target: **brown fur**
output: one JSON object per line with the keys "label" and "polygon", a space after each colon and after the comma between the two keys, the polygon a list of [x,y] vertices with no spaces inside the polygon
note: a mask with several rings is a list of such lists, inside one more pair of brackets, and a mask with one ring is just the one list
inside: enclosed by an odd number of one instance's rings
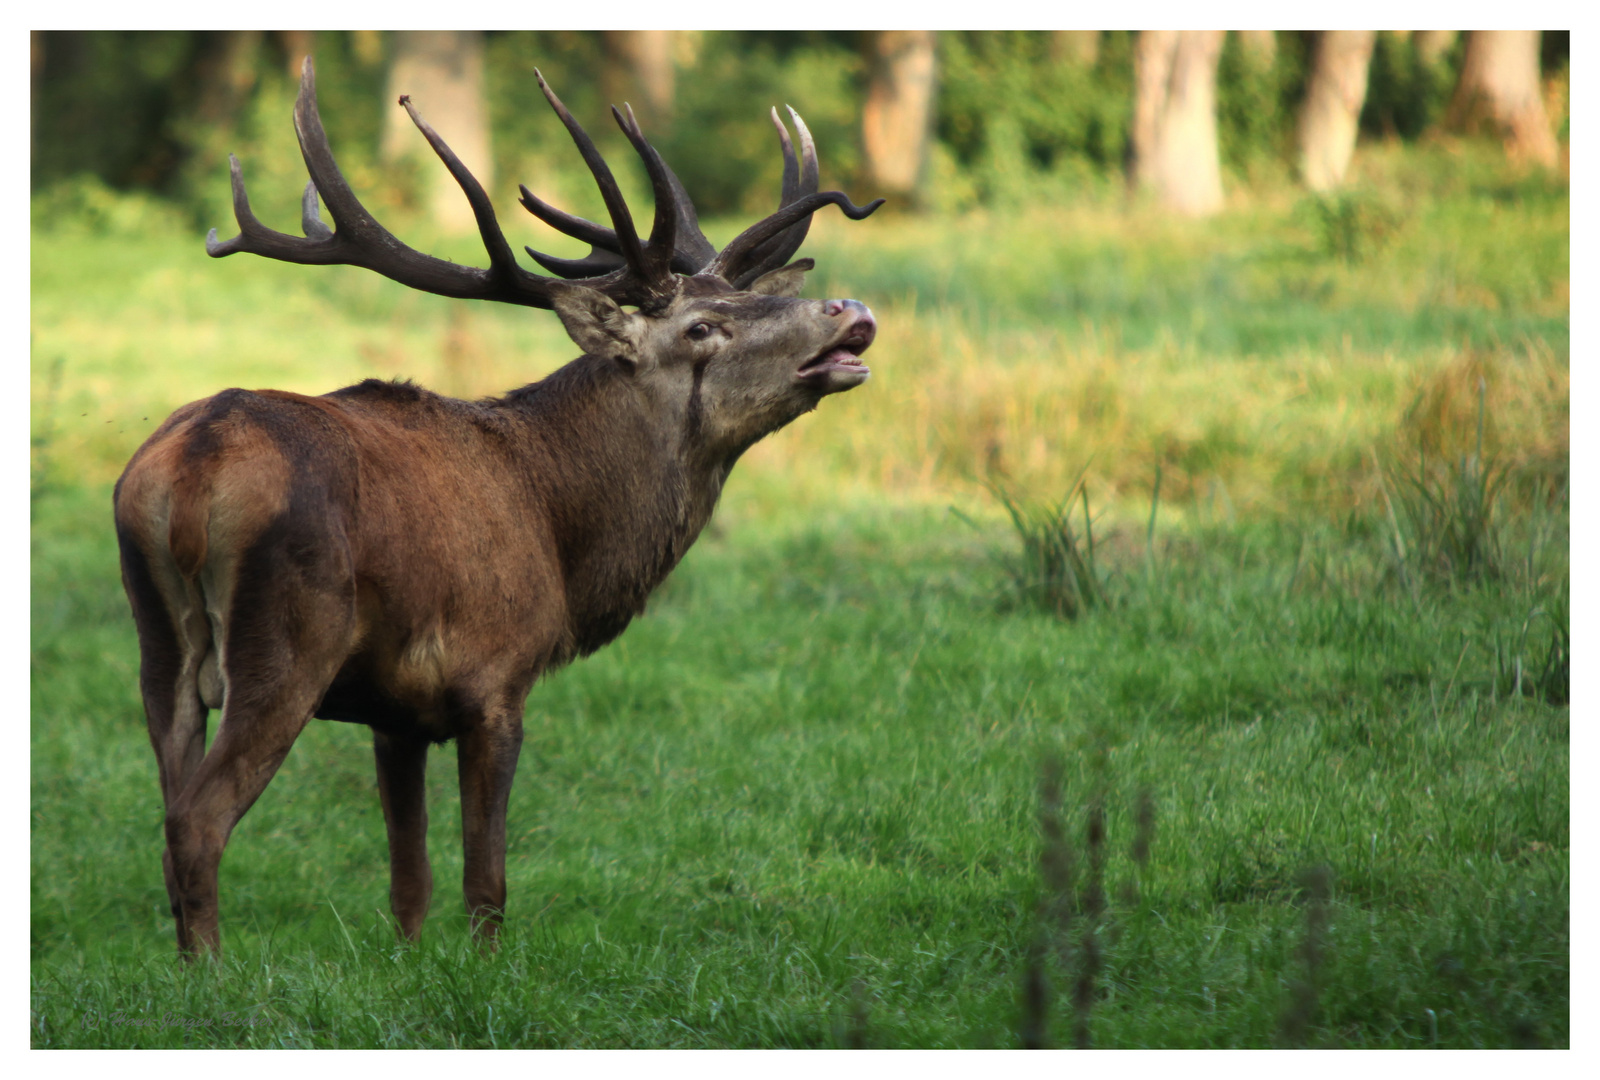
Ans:
{"label": "brown fur", "polygon": [[[797,300],[801,274],[786,267],[739,293],[719,282],[688,278],[666,310],[646,316],[625,311],[597,292],[570,286],[555,308],[586,354],[542,381],[475,404],[442,397],[407,383],[364,382],[320,397],[231,389],[176,411],[136,453],[116,487],[115,512],[125,583],[141,642],[141,685],[167,809],[164,867],[181,950],[218,948],[217,867],[226,841],[312,716],[370,725],[391,853],[391,904],[402,935],[416,938],[432,897],[422,784],[429,744],[458,740],[467,905],[476,926],[491,939],[505,904],[505,814],[520,742],[523,701],[538,676],[617,637],[698,536],[736,459],[751,443],[866,377],[864,369],[804,378],[797,369],[845,341],[871,341],[871,314],[854,302]],[[207,711],[220,707],[222,722],[206,748]]]}

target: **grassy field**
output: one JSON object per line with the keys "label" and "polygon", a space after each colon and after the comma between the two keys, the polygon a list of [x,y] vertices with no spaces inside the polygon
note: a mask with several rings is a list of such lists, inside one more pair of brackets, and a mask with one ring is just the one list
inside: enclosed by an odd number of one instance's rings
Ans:
{"label": "grassy field", "polygon": [[[1326,204],[1267,189],[1206,224],[1167,221],[1108,202],[943,220],[819,221],[807,250],[820,265],[808,295],[856,295],[880,315],[873,381],[755,448],[736,471],[713,526],[621,641],[536,687],[510,815],[510,903],[504,947],[482,957],[466,937],[452,747],[436,750],[430,776],[436,903],[420,947],[399,947],[387,920],[387,857],[366,732],[314,723],[230,843],[221,874],[225,960],[191,967],[176,961],[160,868],[162,810],[136,686],[138,656],[110,533],[109,486],[134,448],[172,407],[232,384],[321,392],[369,375],[406,376],[463,396],[497,392],[545,373],[573,353],[552,316],[423,297],[362,271],[295,268],[242,257],[215,263],[162,207],[100,195],[93,211],[49,218],[37,202],[33,262],[32,1044],[39,1047],[196,1046],[948,1047],[1565,1046],[1569,1040],[1569,779],[1567,673],[1568,195],[1564,182],[1512,174],[1474,151],[1373,149],[1352,195]],[[1070,621],[1034,601],[1074,583],[1023,561],[1021,536],[992,491],[1011,496],[1034,542],[1080,554],[1099,604]],[[1083,474],[1094,522],[1092,562],[1079,515],[1070,541],[1047,511]],[[472,261],[472,241],[439,246]]]}

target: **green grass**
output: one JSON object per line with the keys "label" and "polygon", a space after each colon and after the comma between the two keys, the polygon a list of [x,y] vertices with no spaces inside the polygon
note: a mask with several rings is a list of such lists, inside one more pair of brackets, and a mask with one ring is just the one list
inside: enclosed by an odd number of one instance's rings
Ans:
{"label": "green grass", "polygon": [[[452,747],[435,750],[429,776],[436,900],[420,947],[399,947],[387,922],[387,856],[366,731],[316,722],[234,835],[222,867],[223,962],[178,963],[160,869],[161,806],[136,688],[137,655],[109,526],[109,480],[166,409],[229,384],[324,390],[367,374],[403,374],[472,394],[504,388],[571,355],[552,318],[450,307],[373,278],[203,257],[142,218],[100,234],[75,226],[37,233],[33,261],[35,493],[32,540],[31,1037],[34,1046],[1018,1046],[1025,975],[1050,905],[1040,864],[1040,769],[1060,761],[1067,859],[1087,867],[1086,807],[1106,809],[1105,890],[1087,1024],[1093,1046],[1565,1046],[1569,1043],[1569,712],[1543,676],[1566,624],[1564,503],[1525,494],[1566,469],[1565,199],[1530,180],[1373,155],[1374,195],[1413,216],[1356,260],[1321,248],[1304,210],[1272,193],[1205,226],[1147,222],[1105,208],[817,231],[818,295],[861,295],[884,315],[875,380],[752,451],[733,478],[713,526],[623,639],[536,687],[510,813],[510,908],[503,948],[480,956],[466,934]],[[1512,474],[1495,527],[1510,557],[1499,577],[1406,585],[1395,575],[1377,465],[1421,445],[1471,445],[1478,393],[1466,370],[1490,372],[1484,455]],[[1108,603],[1070,622],[1014,600],[1012,525],[977,483],[993,446],[1035,498],[1058,496],[1085,465]],[[1042,1041],[1070,1046],[1083,919],[1038,969],[1052,990]],[[1156,811],[1148,862],[1133,860],[1136,806],[1147,791]],[[1332,868],[1326,908],[1306,902],[1306,870]],[[1306,964],[1309,912],[1324,911],[1317,964]],[[1267,424],[1254,402],[1302,394]],[[1148,528],[1156,464],[1163,468],[1159,520]],[[1059,248],[1032,260],[1047,225]]]}

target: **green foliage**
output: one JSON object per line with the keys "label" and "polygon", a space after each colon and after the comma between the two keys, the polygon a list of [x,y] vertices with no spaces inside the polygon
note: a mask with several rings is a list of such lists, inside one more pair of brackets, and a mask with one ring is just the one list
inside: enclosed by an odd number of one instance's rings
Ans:
{"label": "green foliage", "polygon": [[1217,84],[1218,149],[1223,165],[1241,176],[1250,177],[1289,160],[1298,98],[1302,95],[1306,64],[1304,44],[1299,35],[1280,31],[1275,37],[1278,47],[1270,62],[1242,44],[1237,34],[1228,34],[1218,63]]}
{"label": "green foliage", "polygon": [[777,106],[780,117],[793,128],[784,106],[792,105],[802,116],[817,142],[822,187],[852,187],[859,168],[859,108],[862,61],[856,48],[828,37],[803,48],[782,48],[772,40],[790,35],[731,33],[707,34],[696,68],[679,80],[678,121],[656,144],[704,212],[769,213],[777,207],[782,162],[768,110]]}
{"label": "green foliage", "polygon": [[171,203],[145,192],[115,190],[93,173],[83,172],[55,182],[38,191],[30,201],[31,228],[42,234],[51,235],[62,233],[84,235],[103,238],[144,239],[153,234],[176,233],[186,225],[179,210]]}
{"label": "green foliage", "polygon": [[1361,129],[1365,134],[1415,140],[1441,119],[1458,76],[1464,49],[1464,38],[1460,36],[1450,50],[1435,63],[1429,64],[1417,51],[1414,34],[1403,39],[1394,33],[1378,32],[1369,70],[1367,92],[1360,119]]}
{"label": "green foliage", "polygon": [[1035,192],[1038,177],[1059,171],[1074,179],[1086,172],[1104,175],[1119,171],[1125,154],[1132,109],[1132,46],[1129,32],[1105,32],[1097,61],[1092,67],[1066,61],[1052,54],[1050,32],[957,31],[940,34],[940,88],[935,130],[955,163],[970,175],[978,200],[1006,205],[1024,203]]}
{"label": "green foliage", "polygon": [[[32,187],[37,193],[90,174],[116,190],[152,193],[174,200],[196,224],[219,225],[231,218],[227,179],[227,153],[234,152],[246,162],[253,204],[275,217],[280,204],[296,205],[305,181],[290,114],[299,65],[275,35],[263,35],[242,61],[243,100],[229,107],[214,99],[219,87],[206,83],[205,72],[221,63],[225,35],[212,32],[95,32],[44,33],[44,62],[33,98]],[[343,165],[360,175],[374,154],[382,94],[382,71],[353,54],[350,35],[326,33],[320,39],[319,97],[325,122]],[[288,197],[269,185],[286,178],[292,181]]]}
{"label": "green foliage", "polygon": [[176,106],[195,47],[194,35],[182,31],[106,31],[48,35],[48,61],[31,94],[31,143],[30,180],[34,189],[83,173],[94,174],[113,186],[161,190],[184,151],[166,127],[166,117]]}

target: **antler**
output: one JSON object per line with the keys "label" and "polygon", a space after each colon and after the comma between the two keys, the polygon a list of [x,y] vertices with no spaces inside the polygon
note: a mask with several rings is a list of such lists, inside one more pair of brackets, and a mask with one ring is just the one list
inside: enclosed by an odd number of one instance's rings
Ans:
{"label": "antler", "polygon": [[[222,242],[213,228],[205,241],[208,254],[217,258],[242,251],[282,261],[312,265],[344,264],[365,267],[415,289],[451,297],[498,301],[551,309],[553,288],[562,282],[531,273],[519,267],[498,225],[493,208],[481,185],[437,133],[420,117],[407,96],[399,100],[463,190],[473,210],[491,265],[485,269],[464,266],[430,256],[404,245],[368,212],[352,191],[334,159],[317,109],[313,63],[306,57],[294,113],[296,133],[310,177],[302,201],[302,238],[265,227],[251,212],[238,159],[229,156],[234,209],[241,234]],[[624,269],[589,278],[582,283],[632,303],[639,290],[633,276]],[[317,201],[320,195],[336,225],[331,231],[318,215]]]}
{"label": "antler", "polygon": [[720,276],[739,289],[750,283],[762,264],[754,262],[754,257],[764,243],[799,222],[804,221],[823,206],[836,204],[851,220],[860,220],[870,215],[886,201],[880,197],[863,207],[855,206],[842,191],[830,191],[804,196],[747,229],[727,245],[701,273]]}
{"label": "antler", "polygon": [[[675,275],[713,274],[742,289],[761,274],[785,264],[801,246],[815,210],[837,204],[852,220],[866,217],[885,201],[880,199],[858,208],[840,191],[817,193],[818,171],[814,141],[797,112],[789,108],[802,144],[799,159],[776,109],[771,110],[785,160],[780,210],[745,230],[718,254],[702,233],[693,204],[677,178],[644,137],[630,107],[625,114],[612,106],[612,115],[644,163],[654,194],[655,210],[649,241],[641,241],[615,178],[585,131],[536,71],[539,86],[571,136],[599,188],[613,225],[612,229],[560,211],[520,187],[523,205],[547,224],[592,246],[584,259],[561,259],[526,248],[531,257],[560,277],[543,277],[520,268],[500,229],[491,203],[480,183],[403,95],[399,101],[462,189],[474,213],[491,266],[482,269],[455,264],[412,249],[396,239],[359,202],[335,162],[317,110],[313,64],[306,57],[294,113],[296,133],[310,177],[302,199],[302,238],[278,232],[261,224],[250,209],[238,160],[229,155],[233,202],[240,235],[220,242],[214,229],[207,235],[207,253],[216,258],[243,251],[282,261],[313,265],[346,264],[368,268],[415,289],[452,297],[490,300],[550,309],[563,278],[599,290],[615,300],[648,309],[665,303],[676,291]],[[336,225],[332,230],[318,216],[319,195]]]}
{"label": "antler", "polygon": [[[678,179],[642,135],[629,106],[626,118],[613,106],[613,116],[644,161],[655,193],[657,217],[650,241],[639,250],[650,253],[654,265],[665,265],[678,274],[717,274],[741,289],[769,270],[785,265],[804,242],[813,212],[832,203],[856,220],[866,217],[885,201],[880,199],[858,208],[842,192],[817,193],[819,172],[814,141],[798,112],[786,105],[798,133],[801,147],[799,158],[775,107],[770,111],[785,162],[779,212],[750,227],[718,254],[700,230],[696,211]],[[523,185],[521,202],[532,214],[559,231],[591,244],[591,252],[582,259],[566,260],[525,248],[540,265],[564,278],[575,278],[628,264],[628,243],[619,232],[567,213],[539,199]],[[605,195],[616,185],[586,133],[540,77],[540,86],[574,139]],[[662,209],[669,201],[676,210],[676,241],[668,260],[657,234],[662,222]],[[632,235],[631,217],[626,230]]]}
{"label": "antler", "polygon": [[613,230],[567,213],[541,200],[521,185],[521,203],[536,216],[559,231],[591,244],[591,254],[580,260],[559,259],[527,247],[528,254],[547,269],[567,279],[631,262],[633,251],[643,260],[645,250],[650,250],[650,270],[694,275],[716,252],[700,231],[696,212],[680,182],[641,133],[629,105],[626,118],[613,106],[613,116],[645,163],[655,196],[656,214],[649,245],[639,246],[630,215],[620,219],[612,206],[623,201],[614,179],[583,127],[573,117],[536,69],[539,87],[567,129],[596,180],[617,229]]}
{"label": "antler", "polygon": [[[818,166],[814,142],[810,133],[799,114],[789,105],[786,109],[794,122],[801,146],[801,157],[798,162],[786,127],[781,120],[775,105],[771,110],[770,115],[779,137],[784,163],[780,210],[803,196],[816,194],[819,184]],[[812,218],[808,217],[761,245],[751,253],[753,267],[743,275],[751,280],[770,270],[785,265],[799,248],[808,232]]]}

